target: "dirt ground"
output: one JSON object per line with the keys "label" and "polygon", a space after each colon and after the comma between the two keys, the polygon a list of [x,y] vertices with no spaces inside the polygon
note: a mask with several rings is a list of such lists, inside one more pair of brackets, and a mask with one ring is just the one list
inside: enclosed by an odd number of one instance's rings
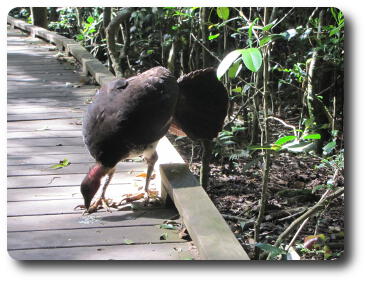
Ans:
{"label": "dirt ground", "polygon": [[[280,234],[288,227],[290,223],[303,213],[306,209],[314,205],[325,191],[327,181],[333,178],[334,171],[328,167],[316,168],[321,162],[319,158],[304,154],[296,154],[287,152],[274,155],[271,162],[268,189],[268,198],[264,220],[261,226],[260,243],[273,244]],[[256,158],[258,153],[254,153],[252,156],[240,158],[234,162],[227,160],[218,160],[214,158],[211,164],[210,183],[206,191],[211,199],[225,219],[250,257],[254,256],[254,222],[258,214],[262,183],[262,158],[250,166],[246,166]],[[342,256],[344,249],[344,195],[329,203],[325,209],[311,217],[299,234],[293,246],[296,250],[301,259],[314,260],[335,260]],[[187,137],[178,139],[172,135],[167,136],[185,160],[189,164],[191,171],[198,177],[200,173],[200,160],[201,148],[198,142],[193,142]],[[345,182],[341,171],[335,179],[335,187],[343,187]],[[305,238],[317,240],[318,245],[304,245]],[[289,243],[294,236],[295,230],[287,238],[285,244]],[[322,235],[316,237],[312,235]]]}

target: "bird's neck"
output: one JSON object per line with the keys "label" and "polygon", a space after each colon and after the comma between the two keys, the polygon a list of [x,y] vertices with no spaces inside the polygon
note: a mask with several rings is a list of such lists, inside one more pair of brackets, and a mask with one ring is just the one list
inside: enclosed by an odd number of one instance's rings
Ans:
{"label": "bird's neck", "polygon": [[97,163],[89,170],[88,174],[88,178],[92,180],[100,180],[107,172],[106,167],[105,169],[103,165]]}

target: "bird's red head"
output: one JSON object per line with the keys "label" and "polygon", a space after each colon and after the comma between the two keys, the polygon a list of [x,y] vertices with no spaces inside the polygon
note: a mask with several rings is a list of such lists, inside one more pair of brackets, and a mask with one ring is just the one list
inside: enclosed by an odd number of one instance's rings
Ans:
{"label": "bird's red head", "polygon": [[88,173],[83,180],[81,184],[81,192],[83,196],[85,205],[85,207],[88,211],[91,201],[98,190],[101,182],[101,178],[107,173],[105,168],[100,164],[95,164],[89,171]]}

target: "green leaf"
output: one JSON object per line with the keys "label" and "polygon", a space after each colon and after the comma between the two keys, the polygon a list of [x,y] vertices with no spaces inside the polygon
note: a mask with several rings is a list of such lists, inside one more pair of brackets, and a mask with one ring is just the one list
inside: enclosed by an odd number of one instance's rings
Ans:
{"label": "green leaf", "polygon": [[91,16],[90,15],[87,19],[87,22],[91,24],[92,23],[94,22],[94,18]]}
{"label": "green leaf", "polygon": [[321,137],[321,135],[319,134],[310,134],[308,135],[304,136],[301,138],[305,140],[306,139],[320,139]]}
{"label": "green leaf", "polygon": [[328,154],[332,152],[334,149],[336,145],[336,142],[334,141],[332,141],[330,142],[323,147],[323,150],[324,154]]}
{"label": "green leaf", "polygon": [[262,63],[262,56],[260,50],[257,48],[249,48],[247,49],[241,49],[240,52],[242,55],[242,59],[246,67],[253,72],[257,72],[260,68]]}
{"label": "green leaf", "polygon": [[160,240],[167,240],[168,236],[168,233],[164,233],[160,235]]}
{"label": "green leaf", "polygon": [[223,20],[227,20],[229,17],[229,12],[230,12],[228,7],[217,7],[217,14],[219,18]]}
{"label": "green leaf", "polygon": [[225,56],[221,63],[219,65],[217,69],[217,78],[220,79],[225,73],[233,63],[241,54],[239,50],[234,50]]}
{"label": "green leaf", "polygon": [[228,76],[232,79],[236,78],[240,71],[241,71],[242,67],[242,65],[241,60],[236,61],[233,65],[229,68],[228,72]]}
{"label": "green leaf", "polygon": [[83,34],[80,34],[76,35],[76,40],[78,41],[82,41],[84,39],[84,35]]}
{"label": "green leaf", "polygon": [[241,93],[242,92],[242,88],[241,87],[237,87],[233,89],[232,88],[232,92],[237,93]]}
{"label": "green leaf", "polygon": [[178,227],[175,226],[171,224],[161,224],[160,227],[162,229],[174,230],[178,230]]}
{"label": "green leaf", "polygon": [[194,258],[190,257],[186,257],[182,258],[182,260],[194,260]]}
{"label": "green leaf", "polygon": [[255,25],[259,19],[260,18],[256,18],[251,24],[249,27],[248,32],[248,41],[251,48],[252,46],[252,42],[253,26]]}
{"label": "green leaf", "polygon": [[60,159],[59,164],[54,164],[56,165],[51,166],[51,168],[56,169],[62,168],[67,166],[70,165],[70,161],[67,159],[63,159],[65,160],[61,160]]}
{"label": "green leaf", "polygon": [[208,39],[211,40],[212,40],[220,36],[219,32],[218,34],[208,36]]}
{"label": "green leaf", "polygon": [[263,243],[257,243],[255,246],[261,249],[266,252],[270,253],[270,257],[273,258],[277,256],[282,254],[286,254],[286,251],[282,249],[269,244]]}
{"label": "green leaf", "polygon": [[267,31],[271,29],[272,27],[273,25],[274,27],[274,23],[271,23],[267,25],[262,28],[263,31]]}
{"label": "green leaf", "polygon": [[268,36],[266,36],[260,39],[260,46],[262,46],[266,44],[272,40],[272,36],[270,35]]}
{"label": "green leaf", "polygon": [[128,245],[130,245],[134,243],[133,241],[128,239],[124,239],[124,243]]}
{"label": "green leaf", "polygon": [[275,40],[276,39],[283,38],[283,36],[278,34],[272,34],[261,38],[260,41],[260,46],[262,46],[266,44],[271,41]]}
{"label": "green leaf", "polygon": [[298,137],[294,136],[290,135],[292,136],[285,136],[278,139],[274,144],[277,145],[281,146],[282,145],[288,142],[292,141]]}

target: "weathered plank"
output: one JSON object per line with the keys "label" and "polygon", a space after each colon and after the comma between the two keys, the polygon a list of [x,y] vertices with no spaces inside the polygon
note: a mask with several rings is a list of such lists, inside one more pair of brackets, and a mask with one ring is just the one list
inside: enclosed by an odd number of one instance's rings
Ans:
{"label": "weathered plank", "polygon": [[[72,209],[83,202],[80,192],[80,183],[93,159],[87,153],[80,137],[81,119],[73,114],[54,107],[65,107],[86,106],[84,102],[95,94],[95,87],[82,86],[81,90],[91,92],[79,93],[78,89],[65,87],[65,83],[78,81],[72,76],[67,74],[67,70],[75,68],[70,64],[59,63],[45,44],[39,49],[39,40],[33,40],[34,48],[28,49],[32,39],[27,38],[28,44],[24,45],[15,41],[7,41],[16,47],[8,55],[8,88],[8,120],[17,120],[8,123],[8,196],[9,234],[8,241],[12,256],[22,259],[35,257],[40,259],[69,257],[78,258],[88,249],[103,245],[97,252],[90,250],[87,258],[100,257],[117,259],[118,255],[113,253],[113,246],[123,250],[134,248],[138,254],[138,250],[145,250],[147,255],[131,254],[131,258],[152,259],[156,255],[147,243],[154,242],[156,237],[160,247],[157,257],[170,258],[172,250],[178,255],[178,250],[168,246],[167,241],[183,242],[174,231],[168,231],[168,240],[160,240],[161,230],[155,225],[163,219],[164,212],[144,212],[144,218],[135,217],[141,212],[120,212],[103,216],[99,211],[96,215],[98,224],[86,225],[78,222],[81,212]],[[92,74],[99,83],[113,78],[102,65],[89,55],[73,41],[17,20],[12,21],[35,35],[44,37],[59,48],[64,47],[81,61],[84,70]],[[129,174],[128,165],[136,164],[136,169],[145,168],[145,163],[125,163],[118,170],[125,166],[125,171],[116,173],[107,192],[107,196],[120,196],[130,191],[136,191],[144,182],[144,178],[136,178],[133,174]],[[73,164],[56,172],[48,167],[65,158],[69,159]],[[118,233],[123,230],[124,237],[131,235],[134,245],[122,245]],[[166,212],[171,216],[174,211],[167,208]],[[48,142],[45,137],[56,137]],[[82,114],[81,109],[76,109],[75,113]],[[44,73],[45,68],[53,73]],[[69,254],[65,255],[65,249],[70,250]],[[67,142],[62,146],[52,146],[63,143]],[[68,141],[61,138],[73,138]],[[152,180],[153,187],[157,181]]]}
{"label": "weathered plank", "polygon": [[162,224],[164,220],[177,216],[177,211],[172,209],[159,208],[155,209],[122,211],[115,210],[111,213],[103,211],[99,211],[91,215],[82,215],[81,210],[78,214],[55,215],[44,215],[30,216],[8,217],[8,232],[43,231],[51,230],[72,229],[99,228],[108,227],[120,227],[146,225],[157,225]]}
{"label": "weathered plank", "polygon": [[8,131],[33,131],[54,130],[66,131],[71,130],[80,130],[81,123],[81,119],[75,118],[70,118],[72,119],[54,120],[38,120],[32,121],[14,122],[8,123],[7,128],[8,126]]}
{"label": "weathered plank", "polygon": [[162,182],[183,219],[192,238],[198,247],[201,258],[211,260],[248,260],[249,258],[220,214],[204,190],[191,173],[185,164],[160,164]]}
{"label": "weathered plank", "polygon": [[[41,175],[64,174],[79,173],[84,174],[82,173],[87,173],[92,163],[86,163],[72,163],[68,166],[56,169],[50,167],[56,164],[50,165],[51,164],[45,165],[43,164],[39,165],[35,164],[29,165],[8,166],[7,171],[8,176],[25,176],[29,175],[32,176]],[[146,166],[145,162],[119,162],[116,167],[117,172],[128,172],[132,174],[146,170]]]}
{"label": "weathered plank", "polygon": [[83,145],[83,138],[80,136],[76,137],[63,137],[43,138],[35,137],[31,139],[18,138],[16,139],[8,139],[7,146],[8,148],[17,147],[31,147],[58,146],[56,145],[70,146]]}
{"label": "weathered plank", "polygon": [[[24,176],[20,176],[8,177],[8,188],[22,188],[45,187],[55,187],[66,186],[79,185],[85,176],[87,172],[82,174],[68,174],[60,175],[56,174],[50,175]],[[112,182],[113,183],[125,184],[133,182],[137,177],[136,177],[128,172],[116,172],[113,177]]]}
{"label": "weathered plank", "polygon": [[192,252],[191,247],[188,243],[158,243],[160,244],[138,245],[120,245],[108,246],[86,247],[64,248],[42,249],[20,250],[9,251],[9,255],[15,259],[20,260],[184,260],[197,258],[196,254]]}
{"label": "weathered plank", "polygon": [[13,165],[47,165],[51,166],[57,164],[61,161],[65,159],[69,160],[72,163],[86,163],[91,164],[96,161],[88,154],[86,153],[80,153],[76,154],[57,154],[49,156],[50,155],[40,155],[36,156],[30,155],[8,155],[8,166]]}
{"label": "weathered plank", "polygon": [[79,145],[63,146],[56,146],[58,145],[52,146],[35,147],[29,146],[30,147],[15,148],[11,147],[7,150],[8,155],[17,155],[17,154],[25,156],[28,155],[48,155],[76,153],[89,153],[83,143]]}
{"label": "weathered plank", "polygon": [[60,93],[56,96],[46,98],[32,97],[7,97],[7,103],[9,107],[37,107],[43,107],[48,105],[51,107],[65,107],[70,106],[71,110],[74,107],[80,107],[88,105],[91,98],[89,95],[76,95],[76,97],[71,100],[69,95],[62,93]]}
{"label": "weathered plank", "polygon": [[15,115],[30,114],[34,114],[53,113],[51,114],[60,113],[72,112],[79,113],[84,113],[85,109],[86,109],[86,105],[76,106],[78,107],[71,107],[74,105],[70,104],[69,105],[71,106],[67,107],[56,107],[50,106],[44,105],[46,106],[39,105],[35,106],[29,105],[9,105],[7,111],[8,115]]}
{"label": "weathered plank", "polygon": [[[51,200],[70,199],[74,198],[82,200],[82,196],[80,192],[80,185],[75,185],[73,186],[52,187],[30,188],[25,189],[23,188],[15,188],[7,190],[7,200],[10,202],[33,201]],[[115,199],[120,200],[122,195],[130,194],[132,193],[137,194],[140,183],[140,187],[142,187],[143,181],[133,182],[135,183],[119,184],[110,184],[106,193],[106,197]],[[139,191],[143,193],[143,188]],[[100,192],[95,195],[100,195]]]}
{"label": "weathered plank", "polygon": [[82,118],[84,113],[80,112],[76,112],[70,111],[69,112],[45,113],[34,113],[26,114],[28,113],[22,114],[8,114],[7,116],[7,120],[8,122],[19,121],[25,121],[44,120],[63,119],[78,118]]}
{"label": "weathered plank", "polygon": [[50,248],[73,247],[83,247],[103,245],[117,245],[124,244],[124,241],[132,241],[136,244],[163,243],[166,242],[184,242],[184,240],[179,239],[177,230],[164,230],[164,232],[168,234],[166,240],[160,239],[163,232],[157,225],[148,225],[146,226],[116,227],[90,228],[88,229],[58,230],[23,232],[8,232],[8,250],[29,249]]}
{"label": "weathered plank", "polygon": [[81,138],[81,134],[80,130],[59,131],[49,130],[41,130],[37,132],[36,136],[33,131],[8,131],[7,136],[8,144],[12,142],[13,140],[22,139],[31,140],[41,138],[46,138],[48,137],[52,139],[65,138]]}

